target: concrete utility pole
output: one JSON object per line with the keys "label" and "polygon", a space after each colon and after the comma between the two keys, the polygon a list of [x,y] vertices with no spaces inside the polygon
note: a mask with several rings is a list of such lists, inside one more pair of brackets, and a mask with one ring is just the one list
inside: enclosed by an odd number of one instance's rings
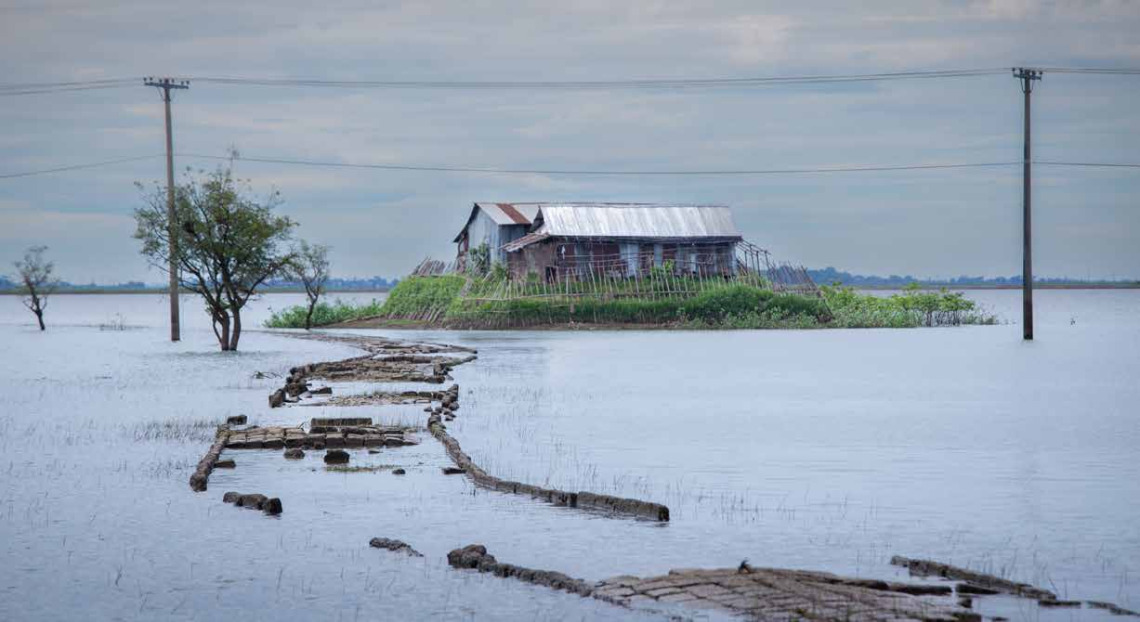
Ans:
{"label": "concrete utility pole", "polygon": [[189,82],[185,80],[175,80],[171,78],[146,78],[144,84],[162,89],[165,108],[165,119],[167,162],[167,206],[169,249],[169,286],[171,342],[178,342],[180,338],[179,287],[177,257],[177,243],[178,229],[175,216],[171,108],[171,89],[189,89]]}
{"label": "concrete utility pole", "polygon": [[1024,94],[1024,129],[1023,174],[1023,340],[1033,340],[1033,283],[1032,260],[1031,219],[1031,95],[1034,81],[1042,79],[1042,71],[1037,69],[1023,68],[1013,68],[1013,76],[1022,82],[1021,87]]}

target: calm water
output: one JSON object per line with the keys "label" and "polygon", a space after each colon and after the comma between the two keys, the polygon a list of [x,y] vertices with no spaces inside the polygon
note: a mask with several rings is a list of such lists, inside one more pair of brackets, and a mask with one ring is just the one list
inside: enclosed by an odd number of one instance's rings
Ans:
{"label": "calm water", "polygon": [[[437,442],[355,458],[361,463],[405,465],[410,474],[324,474],[318,455],[287,463],[275,452],[236,452],[237,470],[214,472],[208,493],[192,494],[185,482],[213,433],[204,425],[243,412],[255,423],[296,422],[315,416],[376,411],[314,408],[267,410],[266,395],[281,381],[253,379],[254,371],[280,372],[297,363],[353,355],[351,348],[248,332],[237,355],[215,352],[205,315],[184,299],[184,342],[166,343],[164,299],[157,296],[58,296],[48,309],[49,331],[40,335],[15,297],[0,297],[0,619],[212,619],[220,617],[357,619],[394,618],[583,619],[631,617],[630,612],[520,583],[449,570],[442,556],[453,547],[480,541],[503,561],[559,570],[589,579],[661,572],[679,566],[775,565],[884,577],[899,576],[886,562],[892,554],[929,557],[1040,584],[1070,598],[1107,600],[1140,609],[1140,387],[1140,291],[1038,292],[1037,342],[1022,343],[1019,326],[900,330],[714,332],[383,332],[460,343],[480,349],[480,360],[455,370],[463,408],[450,430],[476,459],[501,477],[636,496],[669,503],[674,520],[666,525],[596,517],[473,488],[464,480],[438,474],[447,459]],[[220,503],[225,489],[281,496],[286,512],[277,520]],[[1020,619],[1107,619],[1093,610],[1041,612],[1023,603],[994,600],[981,610]],[[427,556],[415,561],[367,548],[373,535],[405,539]],[[1019,317],[1018,292],[971,292],[1009,321]],[[271,294],[250,310],[247,327],[301,297]],[[420,423],[424,413],[410,408],[381,411],[385,419]],[[129,330],[101,330],[100,324],[122,324]]]}

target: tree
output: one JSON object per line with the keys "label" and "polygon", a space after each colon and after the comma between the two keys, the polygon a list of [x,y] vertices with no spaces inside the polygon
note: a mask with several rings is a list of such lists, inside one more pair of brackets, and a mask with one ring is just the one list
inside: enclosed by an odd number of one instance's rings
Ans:
{"label": "tree", "polygon": [[312,325],[312,318],[320,297],[324,295],[326,284],[329,277],[328,245],[310,244],[302,239],[294,253],[294,260],[287,271],[287,278],[302,283],[308,299],[308,304],[305,322],[305,329],[309,330]]}
{"label": "tree", "polygon": [[471,271],[477,276],[486,276],[490,269],[491,265],[491,255],[489,245],[484,242],[470,250],[471,262]]}
{"label": "tree", "polygon": [[[296,223],[286,217],[275,215],[274,210],[281,202],[280,194],[274,190],[262,203],[249,198],[251,191],[248,182],[234,179],[231,166],[218,169],[211,173],[200,171],[196,180],[188,170],[186,182],[175,187],[175,210],[177,243],[180,286],[203,297],[212,322],[212,328],[222,351],[237,350],[242,328],[241,310],[266,280],[283,274],[294,260],[293,254],[285,251]],[[141,252],[155,266],[166,267],[169,251],[170,231],[168,227],[165,188],[157,184],[148,193],[140,184],[136,184],[144,196],[144,206],[134,211],[137,227],[134,237],[142,242]]]}
{"label": "tree", "polygon": [[23,260],[14,262],[23,295],[23,303],[36,317],[41,331],[47,330],[42,316],[46,308],[49,296],[54,292],[58,285],[58,280],[53,277],[54,263],[43,259],[47,246],[33,246],[26,251]]}

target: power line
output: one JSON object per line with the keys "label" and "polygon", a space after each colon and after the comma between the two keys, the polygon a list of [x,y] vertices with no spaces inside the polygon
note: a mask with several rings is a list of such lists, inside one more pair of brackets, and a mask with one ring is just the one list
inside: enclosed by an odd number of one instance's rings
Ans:
{"label": "power line", "polygon": [[1054,161],[1035,161],[1032,163],[1037,164],[1053,166],[1084,167],[1109,168],[1140,168],[1140,164],[1132,163],[1114,163],[1092,162],[1076,162]]}
{"label": "power line", "polygon": [[[846,74],[723,78],[691,78],[543,81],[392,80],[351,80],[200,76],[187,79],[199,82],[225,85],[348,88],[415,89],[543,89],[570,90],[741,87],[792,84],[809,84],[970,77],[1005,73],[1005,68],[990,68]],[[143,78],[116,78],[109,79],[56,82],[0,84],[0,95],[17,95],[75,90],[118,88],[137,84]]]}
{"label": "power line", "polygon": [[16,83],[0,85],[0,97],[63,92],[126,88],[137,85],[140,79],[132,78],[119,78],[115,79],[85,80],[77,81],[34,83]]}
{"label": "power line", "polygon": [[0,85],[0,90],[15,89],[51,88],[60,87],[91,86],[115,84],[134,84],[143,78],[111,78],[109,79],[98,79],[73,81],[55,82],[25,83],[13,83]]}
{"label": "power line", "polygon": [[197,76],[188,79],[199,82],[231,85],[345,88],[416,89],[479,89],[492,90],[537,89],[572,90],[747,87],[789,84],[811,84],[966,77],[1002,74],[1009,70],[1003,68],[973,69],[821,75],[726,78],[631,79],[611,80],[557,81],[512,81],[416,80],[341,80],[286,78],[260,78]]}
{"label": "power line", "polygon": [[1082,68],[1046,67],[1039,70],[1049,73],[1074,74],[1122,75],[1140,75],[1140,68]]}
{"label": "power line", "polygon": [[179,153],[178,157],[184,157],[217,160],[229,160],[276,164],[319,167],[424,172],[436,172],[523,175],[642,176],[737,176],[783,174],[838,173],[974,168],[1012,166],[1020,162],[995,162],[877,166],[832,167],[785,169],[726,169],[694,170],[626,170],[622,171],[577,169],[524,169],[457,166],[434,166],[387,164],[368,164],[277,158],[241,156],[237,158],[201,154]]}
{"label": "power line", "polygon": [[157,154],[153,155],[139,156],[74,165],[53,168],[13,173],[0,174],[0,179],[6,179],[27,177],[69,171],[94,168],[123,163],[155,158],[164,156],[164,154]]}
{"label": "power line", "polygon": [[[1008,68],[976,68],[972,69],[927,70],[892,72],[727,78],[689,78],[541,81],[510,80],[500,81],[437,80],[353,80],[203,76],[187,78],[198,82],[234,86],[346,88],[399,89],[527,90],[687,89],[778,86],[783,85],[848,83],[883,81],[972,77],[1005,74]],[[53,82],[0,84],[0,97],[62,92],[122,88],[137,85],[143,78],[131,77]],[[1140,68],[1098,68],[1046,67],[1039,70],[1050,73],[1109,75],[1140,75]]]}
{"label": "power line", "polygon": [[[203,154],[178,153],[178,157],[223,161],[230,160],[260,163],[318,167],[401,171],[519,175],[676,176],[728,176],[878,172],[936,170],[978,168],[993,168],[1018,165],[1020,161],[874,166],[827,167],[785,169],[683,170],[628,170],[522,169],[451,166],[430,166],[387,164],[369,164],[241,156],[236,158]],[[0,174],[0,179],[10,179],[101,167],[122,163],[164,157],[163,153],[13,173]],[[1070,161],[1036,161],[1032,164],[1064,167],[1140,169],[1140,163],[1074,162]]]}
{"label": "power line", "polygon": [[76,91],[84,91],[114,89],[128,88],[135,85],[129,84],[116,84],[114,85],[81,86],[60,88],[32,89],[20,90],[0,90],[0,97],[30,95],[37,94],[54,93]]}

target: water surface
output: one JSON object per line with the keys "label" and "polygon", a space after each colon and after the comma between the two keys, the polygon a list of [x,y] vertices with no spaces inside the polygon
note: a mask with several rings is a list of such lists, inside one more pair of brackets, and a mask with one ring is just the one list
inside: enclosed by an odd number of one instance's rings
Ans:
{"label": "water surface", "polygon": [[[617,574],[651,574],[682,566],[773,565],[885,577],[900,576],[886,561],[894,554],[928,557],[1039,584],[1069,598],[1107,600],[1140,609],[1140,430],[1136,418],[1140,353],[1140,291],[1040,291],[1036,342],[1024,343],[1017,324],[939,329],[778,331],[370,332],[478,347],[480,360],[454,371],[462,390],[460,417],[449,428],[474,458],[496,475],[554,486],[642,497],[669,504],[674,519],[667,525],[599,517],[473,488],[466,480],[439,475],[448,458],[434,441],[359,459],[406,465],[410,474],[325,474],[317,456],[287,463],[275,452],[234,452],[238,469],[214,472],[208,493],[192,494],[185,482],[209,442],[213,422],[244,412],[257,424],[292,422],[349,411],[318,408],[268,410],[265,397],[281,380],[253,378],[254,371],[281,373],[297,363],[355,355],[351,348],[250,330],[239,353],[216,353],[206,316],[184,299],[184,342],[165,342],[165,299],[153,295],[56,296],[48,310],[49,331],[40,334],[15,297],[0,297],[0,464],[0,618],[212,619],[221,611],[254,619],[403,617],[589,619],[632,615],[620,609],[510,581],[449,570],[442,558],[453,547],[480,541],[502,560],[597,579]],[[220,504],[223,490],[280,495],[287,511],[277,520]],[[994,601],[982,609],[1021,619],[1104,619],[1106,614],[1087,610],[1043,612],[1016,602]],[[1019,318],[1019,292],[970,292],[1009,321]],[[365,546],[374,535],[404,539],[427,555],[411,561]],[[301,296],[269,295],[246,314],[249,327]],[[382,418],[415,423],[424,413],[406,407],[382,412]]]}

